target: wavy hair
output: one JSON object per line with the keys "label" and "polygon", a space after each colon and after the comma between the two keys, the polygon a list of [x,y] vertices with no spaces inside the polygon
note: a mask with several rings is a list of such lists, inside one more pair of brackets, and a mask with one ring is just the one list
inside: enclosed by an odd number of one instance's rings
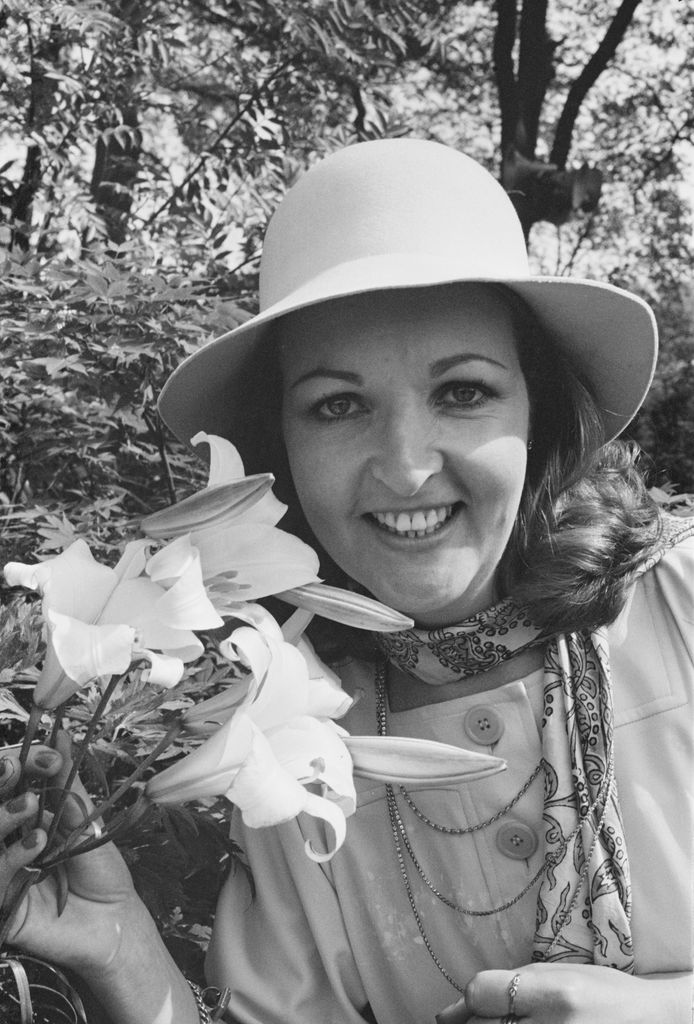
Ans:
{"label": "wavy hair", "polygon": [[[660,512],[648,494],[639,466],[639,450],[634,444],[617,441],[603,444],[603,424],[590,390],[566,357],[554,345],[526,303],[506,285],[488,286],[511,311],[518,345],[519,360],[530,398],[532,448],[529,454],[525,484],[512,534],[499,567],[499,591],[524,607],[547,636],[560,631],[589,630],[613,621],[625,603],[628,584],[660,534]],[[290,507],[280,526],[310,544],[319,553],[322,579],[336,586],[355,586],[318,543],[304,517],[293,484],[281,432],[281,377],[278,358],[282,324],[274,326],[246,369],[250,413],[241,432],[233,437],[249,472],[272,471],[276,477],[275,494]],[[326,658],[355,644],[354,632],[314,620],[312,639]],[[357,647],[364,653],[363,633]]]}
{"label": "wavy hair", "polygon": [[640,466],[641,454],[636,444],[618,440],[605,443],[602,422],[590,389],[564,354],[555,346],[524,301],[506,286],[492,286],[509,305],[518,343],[519,360],[529,392],[532,442],[524,490],[512,534],[500,567],[500,589],[526,608],[544,632],[589,630],[614,621],[624,604],[629,583],[663,531],[660,511],[648,493]]}

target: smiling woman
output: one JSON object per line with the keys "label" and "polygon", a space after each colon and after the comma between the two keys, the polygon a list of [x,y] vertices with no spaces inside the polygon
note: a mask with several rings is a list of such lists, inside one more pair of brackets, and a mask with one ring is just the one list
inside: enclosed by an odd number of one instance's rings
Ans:
{"label": "smiling woman", "polygon": [[440,289],[355,297],[291,314],[280,325],[280,359],[284,384],[282,425],[291,473],[302,510],[318,541],[348,576],[388,605],[395,605],[422,625],[445,625],[463,619],[494,602],[496,571],[513,529],[525,478],[529,420],[528,394],[520,368],[510,313],[479,286]]}
{"label": "smiling woman", "polygon": [[[207,965],[210,983],[229,990],[225,1019],[243,1024],[458,1024],[493,1020],[511,1024],[692,1024],[692,818],[694,658],[694,522],[663,517],[647,496],[633,448],[615,439],[637,411],[649,386],[657,348],[654,315],[639,297],[600,282],[530,277],[522,232],[509,199],[487,172],[459,152],[420,140],[388,140],[351,146],[319,162],[290,190],[269,225],[261,266],[259,315],[200,349],[175,372],[160,398],[163,417],[184,442],[202,430],[234,440],[249,472],[274,472],[278,494],[291,508],[282,525],[319,551],[322,578],[377,598],[413,619],[413,628],[366,638],[340,626],[308,632],[354,702],[342,721],[349,733],[412,745],[427,739],[504,759],[505,771],[432,781],[425,771],[357,780],[358,807],[331,863],[310,862],[303,850],[331,848],[325,824],[309,815],[258,832],[235,813],[233,832],[251,872],[232,874],[221,893]],[[118,865],[88,861],[94,884],[79,913],[50,921],[64,939],[65,962],[82,973],[106,1005],[114,1024],[188,1024],[209,1018],[168,959]],[[128,942],[87,944],[80,924],[101,900],[109,903],[109,921]],[[0,881],[33,857],[11,851],[0,859]],[[30,934],[36,911],[30,906],[18,942]],[[330,784],[317,758],[316,785]]]}

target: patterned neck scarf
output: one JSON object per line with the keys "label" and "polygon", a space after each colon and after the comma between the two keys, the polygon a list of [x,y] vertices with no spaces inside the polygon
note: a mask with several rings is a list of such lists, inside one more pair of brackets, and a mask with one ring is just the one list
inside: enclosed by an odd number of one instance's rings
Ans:
{"label": "patterned neck scarf", "polygon": [[[491,668],[536,645],[544,643],[544,706],[541,745],[545,782],[543,814],[546,868],[538,894],[533,956],[534,960],[594,963],[633,973],[634,965],[630,922],[631,894],[629,867],[614,770],[612,683],[606,630],[560,634],[545,642],[528,617],[508,599],[458,625],[427,631],[414,629],[377,636],[377,641],[391,663],[433,685],[463,679]],[[694,532],[693,521],[667,518],[657,545],[647,554],[635,577],[651,568],[670,547]]]}

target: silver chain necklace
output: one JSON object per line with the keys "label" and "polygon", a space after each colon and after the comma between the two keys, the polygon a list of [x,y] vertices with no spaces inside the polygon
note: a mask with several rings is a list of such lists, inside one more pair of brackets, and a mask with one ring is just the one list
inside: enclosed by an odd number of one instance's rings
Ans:
{"label": "silver chain necklace", "polygon": [[[386,783],[386,800],[396,856],[410,906],[422,940],[432,960],[441,974],[461,995],[466,990],[449,973],[434,950],[427,934],[415,900],[403,852],[404,847],[422,881],[443,904],[461,915],[473,917],[485,917],[500,914],[519,902],[540,880],[548,867],[559,861],[567,845],[578,838],[582,823],[595,809],[597,799],[565,840],[560,850],[546,855],[538,871],[520,892],[499,906],[485,910],[471,910],[463,907],[440,892],[426,875],[414,852],[398,807],[393,785]],[[545,767],[542,759],[531,775],[511,801],[488,820],[469,827],[457,828],[441,825],[432,821],[418,809],[405,787],[401,785],[398,789],[408,805],[423,822],[436,831],[449,835],[464,835],[486,828],[502,818],[525,794],[534,780]],[[580,896],[583,881],[587,874],[591,855],[603,822],[612,785],[612,774],[609,770],[603,785],[606,789],[604,807],[569,906],[565,910],[552,942],[542,957],[547,959],[559,940],[561,930],[570,918]],[[378,736],[387,736],[386,683],[386,662],[381,662],[377,668],[375,681]]]}

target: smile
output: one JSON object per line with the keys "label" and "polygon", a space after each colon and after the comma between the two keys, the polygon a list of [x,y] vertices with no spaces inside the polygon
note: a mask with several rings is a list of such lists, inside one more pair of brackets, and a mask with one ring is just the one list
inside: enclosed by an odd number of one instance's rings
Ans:
{"label": "smile", "polygon": [[380,528],[391,534],[412,539],[425,537],[433,534],[440,530],[453,515],[456,506],[451,505],[434,508],[417,510],[412,512],[400,511],[375,512],[369,514]]}

